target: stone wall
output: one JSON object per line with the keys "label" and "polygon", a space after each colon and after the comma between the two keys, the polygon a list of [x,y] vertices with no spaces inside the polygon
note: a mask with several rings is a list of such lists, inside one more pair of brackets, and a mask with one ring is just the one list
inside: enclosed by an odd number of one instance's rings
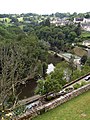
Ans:
{"label": "stone wall", "polygon": [[19,117],[14,120],[31,120],[32,118],[37,116],[38,115],[48,111],[51,109],[52,109],[64,103],[77,96],[89,90],[90,90],[90,84],[89,84],[87,85],[86,85],[76,90],[73,90],[73,91],[69,93],[54,100],[53,101],[43,105],[43,106],[38,107],[34,109],[32,110],[34,111],[30,111],[30,110],[26,112],[26,113]]}

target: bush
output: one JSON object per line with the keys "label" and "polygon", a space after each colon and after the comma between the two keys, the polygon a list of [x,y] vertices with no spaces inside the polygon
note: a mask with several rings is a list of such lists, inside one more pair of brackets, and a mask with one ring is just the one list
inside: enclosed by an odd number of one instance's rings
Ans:
{"label": "bush", "polygon": [[25,111],[25,107],[26,109],[25,105],[20,106],[16,107],[13,111],[15,116],[17,116],[23,114]]}
{"label": "bush", "polygon": [[87,84],[85,81],[82,81],[81,84],[81,86],[83,86]]}
{"label": "bush", "polygon": [[44,100],[49,101],[50,101],[54,99],[54,97],[53,96],[49,96]]}
{"label": "bush", "polygon": [[77,82],[74,86],[73,84],[74,89],[77,89],[81,87],[82,86],[78,83]]}

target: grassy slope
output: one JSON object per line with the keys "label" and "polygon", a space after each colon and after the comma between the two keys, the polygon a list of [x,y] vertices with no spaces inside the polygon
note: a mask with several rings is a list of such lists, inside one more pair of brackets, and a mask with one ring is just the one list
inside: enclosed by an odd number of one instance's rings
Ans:
{"label": "grassy slope", "polygon": [[58,107],[42,115],[38,116],[39,117],[32,119],[35,120],[90,120],[90,91],[87,92],[75,98],[70,101],[69,101]]}
{"label": "grassy slope", "polygon": [[83,49],[79,47],[75,47],[73,50],[73,52],[77,55],[82,57],[83,55],[87,55],[87,52]]}
{"label": "grassy slope", "polygon": [[90,32],[84,31],[83,33],[82,31],[81,37],[84,38],[90,37]]}

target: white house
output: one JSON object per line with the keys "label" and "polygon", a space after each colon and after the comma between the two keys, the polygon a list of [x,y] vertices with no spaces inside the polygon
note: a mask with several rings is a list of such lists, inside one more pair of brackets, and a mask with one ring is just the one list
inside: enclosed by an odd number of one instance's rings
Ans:
{"label": "white house", "polygon": [[48,68],[46,73],[49,74],[54,71],[55,66],[51,63],[51,64],[48,65]]}
{"label": "white house", "polygon": [[86,23],[90,23],[90,19],[88,18],[74,18],[73,22],[76,23],[83,23],[81,24]]}
{"label": "white house", "polygon": [[74,18],[74,21],[72,22],[77,23],[84,23],[84,18]]}
{"label": "white house", "polygon": [[90,24],[88,23],[86,24],[82,24],[82,29],[86,31],[90,31]]}
{"label": "white house", "polygon": [[61,19],[57,17],[58,18],[51,19],[50,22],[51,24],[55,24],[57,26],[62,26],[70,23],[70,21],[69,20],[64,18],[62,19]]}

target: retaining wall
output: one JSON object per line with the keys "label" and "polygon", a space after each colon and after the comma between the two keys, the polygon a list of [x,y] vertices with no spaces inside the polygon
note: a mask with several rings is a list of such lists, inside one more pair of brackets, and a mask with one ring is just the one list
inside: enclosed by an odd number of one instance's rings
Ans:
{"label": "retaining wall", "polygon": [[26,112],[26,113],[21,116],[18,116],[20,117],[13,119],[16,120],[31,120],[32,118],[37,116],[38,115],[48,111],[51,109],[52,109],[64,103],[77,96],[89,90],[90,90],[90,84],[86,85],[76,90],[73,90],[73,91],[69,93],[54,100],[53,101],[43,105],[43,106],[38,107],[34,109],[33,110],[33,111],[30,110]]}

